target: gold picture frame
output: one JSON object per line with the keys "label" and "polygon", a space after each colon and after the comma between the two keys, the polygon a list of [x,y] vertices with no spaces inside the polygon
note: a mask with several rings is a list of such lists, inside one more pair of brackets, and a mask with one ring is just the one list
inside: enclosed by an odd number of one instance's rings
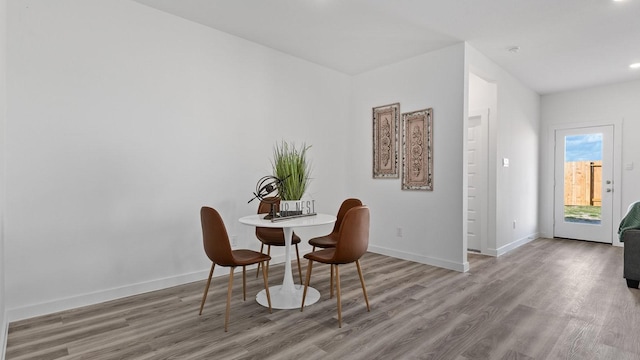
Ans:
{"label": "gold picture frame", "polygon": [[433,191],[433,109],[429,108],[402,114],[403,127],[402,130],[402,143],[403,151],[402,164],[403,168],[402,175],[402,190],[420,190]]}
{"label": "gold picture frame", "polygon": [[373,178],[399,178],[398,155],[398,133],[400,114],[400,103],[394,103],[392,104],[372,108],[373,132]]}

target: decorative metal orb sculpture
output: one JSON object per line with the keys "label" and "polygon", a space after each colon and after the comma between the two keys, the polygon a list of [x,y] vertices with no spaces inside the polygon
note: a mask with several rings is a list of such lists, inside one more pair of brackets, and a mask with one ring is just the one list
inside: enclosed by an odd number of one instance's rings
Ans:
{"label": "decorative metal orb sculpture", "polygon": [[271,219],[277,217],[277,213],[275,204],[279,202],[279,199],[276,194],[278,191],[278,186],[281,186],[282,180],[274,176],[263,176],[257,183],[255,192],[253,193],[254,197],[249,200],[248,203],[252,201],[257,198],[259,200],[271,205],[271,210],[269,214],[264,219]]}

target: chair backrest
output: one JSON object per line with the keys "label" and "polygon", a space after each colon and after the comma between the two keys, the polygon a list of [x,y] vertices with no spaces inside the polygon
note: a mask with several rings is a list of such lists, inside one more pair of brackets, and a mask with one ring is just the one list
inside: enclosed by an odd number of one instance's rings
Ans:
{"label": "chair backrest", "polygon": [[334,227],[332,233],[337,234],[339,230],[344,217],[348,210],[354,207],[363,205],[360,199],[352,198],[348,198],[342,202],[337,215],[337,219],[335,223],[334,222]]}
{"label": "chair backrest", "polygon": [[203,241],[205,252],[209,259],[216,264],[223,266],[234,266],[235,261],[234,261],[227,231],[223,221],[219,213],[215,209],[208,207],[201,207],[201,219],[203,234]]}
{"label": "chair backrest", "polygon": [[340,227],[338,240],[335,251],[333,261],[335,263],[348,263],[356,261],[367,251],[369,239],[370,217],[370,212],[368,206],[356,206],[347,211],[343,219],[342,226]]}
{"label": "chair backrest", "polygon": [[257,212],[259,214],[263,214],[270,213],[271,209],[271,205],[274,204],[278,206],[280,205],[280,199],[276,197],[267,197],[260,201]]}
{"label": "chair backrest", "polygon": [[[263,240],[270,239],[284,239],[284,231],[280,228],[276,228],[256,227],[255,229],[256,237]],[[280,199],[276,197],[267,197],[260,201],[258,208],[257,214],[263,214],[270,213],[272,204],[274,204],[279,207],[280,203]]]}

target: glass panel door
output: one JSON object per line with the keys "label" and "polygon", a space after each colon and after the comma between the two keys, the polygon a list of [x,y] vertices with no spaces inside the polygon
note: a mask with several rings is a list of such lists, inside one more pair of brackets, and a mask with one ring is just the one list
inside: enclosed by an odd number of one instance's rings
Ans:
{"label": "glass panel door", "polygon": [[613,131],[612,126],[582,128],[561,130],[556,130],[555,181],[555,197],[554,236],[561,237],[611,243],[612,215],[612,198],[611,193],[613,189],[611,165],[613,161]]}

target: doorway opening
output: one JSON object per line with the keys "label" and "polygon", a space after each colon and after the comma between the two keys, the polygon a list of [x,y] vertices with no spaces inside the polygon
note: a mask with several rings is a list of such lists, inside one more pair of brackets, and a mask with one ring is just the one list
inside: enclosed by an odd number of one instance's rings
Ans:
{"label": "doorway opening", "polygon": [[613,125],[555,130],[555,139],[554,237],[612,243],[613,205]]}
{"label": "doorway opening", "polygon": [[487,191],[488,187],[487,180],[488,158],[488,123],[490,114],[489,109],[471,111],[468,121],[467,136],[467,220],[467,250],[476,253],[483,253],[483,248],[486,249],[487,227]]}
{"label": "doorway opening", "polygon": [[469,95],[468,112],[465,149],[467,174],[465,191],[467,195],[466,204],[465,258],[467,252],[486,255],[491,255],[495,248],[495,205],[492,205],[492,198],[496,196],[491,182],[497,167],[488,160],[495,156],[496,120],[497,99],[498,93],[497,84],[470,72],[469,77]]}

